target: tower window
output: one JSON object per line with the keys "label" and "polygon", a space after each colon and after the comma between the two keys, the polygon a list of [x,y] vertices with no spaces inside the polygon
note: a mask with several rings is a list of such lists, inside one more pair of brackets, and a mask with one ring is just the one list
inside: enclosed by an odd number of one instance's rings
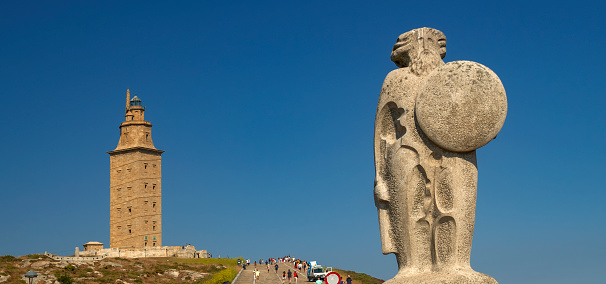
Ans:
{"label": "tower window", "polygon": [[149,137],[149,133],[146,133],[145,140],[147,142]]}
{"label": "tower window", "polygon": [[152,205],[152,207],[155,211],[156,206],[156,202],[153,202]]}
{"label": "tower window", "polygon": [[129,228],[128,233],[131,234],[132,232],[131,228],[130,230]]}
{"label": "tower window", "polygon": [[154,231],[156,230],[156,226],[154,225],[152,228],[153,232]]}
{"label": "tower window", "polygon": [[130,216],[132,212],[132,208],[130,207],[128,207],[128,212]]}
{"label": "tower window", "polygon": [[155,191],[156,185],[157,184],[153,184],[152,186],[152,190]]}
{"label": "tower window", "polygon": [[144,163],[144,169],[147,169],[148,164],[146,163]]}
{"label": "tower window", "polygon": [[[144,183],[144,188],[147,189],[148,183]],[[146,166],[147,166],[147,165],[146,164]]]}

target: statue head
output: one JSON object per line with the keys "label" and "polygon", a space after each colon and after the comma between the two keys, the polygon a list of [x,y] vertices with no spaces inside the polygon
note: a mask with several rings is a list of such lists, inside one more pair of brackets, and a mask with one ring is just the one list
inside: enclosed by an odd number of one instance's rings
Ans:
{"label": "statue head", "polygon": [[396,43],[393,47],[391,55],[391,59],[399,68],[408,67],[417,75],[425,75],[443,63],[442,59],[446,56],[446,36],[440,31],[435,29],[424,27],[407,32],[399,36]]}

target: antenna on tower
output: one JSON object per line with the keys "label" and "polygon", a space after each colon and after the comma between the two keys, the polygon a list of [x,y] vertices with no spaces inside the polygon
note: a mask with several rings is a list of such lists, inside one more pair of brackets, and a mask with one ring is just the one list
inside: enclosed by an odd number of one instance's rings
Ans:
{"label": "antenna on tower", "polygon": [[125,112],[129,112],[128,111],[130,104],[130,94],[129,89],[127,89],[126,94],[126,105]]}

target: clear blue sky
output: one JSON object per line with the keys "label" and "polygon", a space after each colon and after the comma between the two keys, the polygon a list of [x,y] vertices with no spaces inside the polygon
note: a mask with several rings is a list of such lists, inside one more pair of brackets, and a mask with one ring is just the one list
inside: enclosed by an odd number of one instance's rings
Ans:
{"label": "clear blue sky", "polygon": [[0,165],[0,254],[20,255],[47,251],[67,255],[87,241],[109,242],[109,154],[117,145],[126,89],[139,96],[147,108],[146,119],[152,122],[155,146],[163,151],[163,241],[165,245],[191,244],[220,256],[262,258],[286,254],[387,279],[396,274],[395,257],[382,255],[373,192],[374,167],[372,146],[375,110],[384,75],[397,67],[388,59],[397,35],[425,25],[443,31],[448,39],[446,61],[471,60],[487,65],[501,78],[508,95],[509,115],[497,139],[478,151],[479,181],[476,227],[472,253],[472,268],[495,277],[501,283],[595,283],[603,281],[606,227],[604,171],[605,117],[605,8],[602,2],[566,1],[435,1],[331,1],[182,1],[178,4],[156,1],[0,1],[0,110],[2,159]]}

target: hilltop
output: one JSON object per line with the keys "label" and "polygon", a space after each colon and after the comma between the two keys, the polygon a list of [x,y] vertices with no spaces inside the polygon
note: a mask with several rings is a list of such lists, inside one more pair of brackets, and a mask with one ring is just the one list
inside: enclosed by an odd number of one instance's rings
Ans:
{"label": "hilltop", "polygon": [[214,284],[232,280],[239,270],[236,259],[194,259],[172,258],[142,258],[138,259],[110,258],[93,262],[63,261],[56,261],[43,255],[34,254],[20,257],[6,256],[0,256],[0,283],[27,283],[23,275],[31,269],[38,273],[35,284],[47,284],[59,282],[63,284],[78,283],[96,284],[111,283],[164,283],[168,284],[187,283],[203,283]]}
{"label": "hilltop", "polygon": [[[53,283],[70,284],[84,283],[89,284],[130,283],[154,283],[177,284],[191,283],[218,284],[228,281],[232,281],[240,270],[236,259],[191,259],[168,257],[164,258],[106,258],[102,260],[92,262],[72,261],[57,261],[39,253],[17,257],[8,255],[0,257],[0,283],[28,283],[27,279],[23,277],[26,272],[30,270],[37,272],[38,276],[35,280],[34,284],[49,284]],[[354,284],[379,284],[385,281],[366,274],[348,270],[335,269],[344,279],[350,274]]]}

